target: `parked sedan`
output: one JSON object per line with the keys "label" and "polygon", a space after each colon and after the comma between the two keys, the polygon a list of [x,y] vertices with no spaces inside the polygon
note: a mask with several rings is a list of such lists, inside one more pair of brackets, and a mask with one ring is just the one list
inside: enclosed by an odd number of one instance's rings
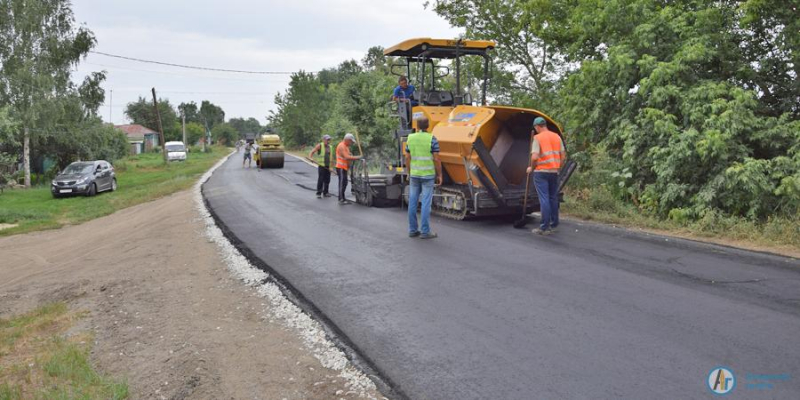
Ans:
{"label": "parked sedan", "polygon": [[117,183],[113,166],[105,160],[98,160],[96,161],[73,162],[62,171],[51,183],[51,193],[55,198],[76,194],[92,196],[99,192],[106,191],[113,191],[117,189]]}

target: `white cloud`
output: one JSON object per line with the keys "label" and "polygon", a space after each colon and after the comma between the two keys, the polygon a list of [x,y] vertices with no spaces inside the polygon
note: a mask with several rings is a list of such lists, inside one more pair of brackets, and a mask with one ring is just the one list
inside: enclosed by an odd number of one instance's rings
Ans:
{"label": "white cloud", "polygon": [[[73,6],[77,21],[85,24],[96,34],[98,51],[151,60],[228,69],[267,71],[312,71],[335,66],[347,59],[361,59],[369,47],[377,45],[388,47],[411,37],[454,37],[459,33],[420,2],[352,0],[298,0],[293,2],[228,0],[224,2],[161,1],[151,0],[125,1],[77,0]],[[256,117],[264,124],[276,93],[285,91],[290,77],[207,72],[133,62],[92,54],[78,68],[74,79],[79,82],[89,71],[108,70],[107,103],[113,89],[113,122],[124,123],[123,105],[142,96],[150,97],[149,88],[154,87],[175,105],[185,101],[209,100],[223,107],[228,117]],[[101,114],[108,119],[108,103]]]}

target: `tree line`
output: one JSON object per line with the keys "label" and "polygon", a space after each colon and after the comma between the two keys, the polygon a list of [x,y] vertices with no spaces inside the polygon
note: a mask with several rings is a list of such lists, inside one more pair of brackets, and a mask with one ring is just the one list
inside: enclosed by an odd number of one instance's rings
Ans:
{"label": "tree line", "polygon": [[[108,74],[104,71],[90,73],[79,85],[72,81],[73,68],[98,44],[94,34],[88,27],[76,24],[69,0],[0,0],[0,172],[2,180],[15,179],[7,173],[10,167],[22,161],[25,186],[31,186],[31,166],[43,173],[45,157],[55,160],[55,167],[59,169],[78,159],[105,159],[112,162],[127,155],[130,147],[126,135],[111,125],[103,123],[98,112],[105,100],[105,90],[101,87]],[[266,129],[254,118],[233,118],[226,122],[224,110],[208,101],[183,103],[175,111],[167,99],[159,99],[158,104],[166,140],[181,140],[182,135],[179,114],[186,114],[188,142],[195,143],[209,129],[215,142],[231,144],[246,132],[258,133]],[[152,102],[140,97],[138,101],[127,105],[125,114],[134,123],[157,130]]]}
{"label": "tree line", "polygon": [[330,134],[335,139],[342,138],[346,132],[358,132],[365,152],[388,153],[393,139],[390,132],[397,127],[397,122],[386,107],[392,90],[397,83],[397,79],[389,73],[390,60],[383,56],[383,47],[375,46],[370,49],[361,61],[347,60],[334,67],[324,69],[315,74],[301,71],[292,75],[288,90],[275,96],[276,109],[271,111],[268,117],[270,124],[288,145],[293,147],[313,145],[320,141],[322,134]]}
{"label": "tree line", "polygon": [[83,26],[77,26],[68,1],[48,0],[0,0],[0,157],[6,164],[16,162],[17,154],[23,154],[24,185],[31,186],[30,159],[41,162],[45,154],[55,159],[57,165],[62,167],[77,158],[114,160],[125,155],[128,149],[127,139],[123,133],[103,123],[97,112],[106,97],[101,85],[106,77],[106,72],[93,72],[79,84],[72,83],[71,70],[97,43],[92,31]]}
{"label": "tree line", "polygon": [[[177,107],[173,107],[168,99],[159,98],[157,102],[163,131],[166,141],[181,141],[183,137],[182,118],[185,118],[186,126],[187,145],[194,145],[209,132],[214,143],[231,145],[248,133],[262,134],[268,127],[262,125],[256,118],[230,118],[226,123],[224,110],[219,106],[214,104],[207,100],[203,100],[199,106],[193,101],[180,103]],[[157,117],[152,101],[140,96],[137,101],[128,103],[124,112],[127,118],[134,124],[138,124],[154,130],[158,129]]]}
{"label": "tree line", "polygon": [[[546,112],[563,125],[571,156],[579,161],[585,184],[662,218],[694,220],[717,214],[760,220],[778,216],[797,218],[800,207],[800,26],[797,4],[773,0],[675,1],[636,0],[618,1],[588,0],[438,0],[427,4],[453,26],[465,29],[465,38],[495,40],[498,46],[493,53],[493,76],[488,87],[491,103],[535,108]],[[269,117],[292,145],[312,143],[320,133],[335,133],[357,128],[370,146],[377,147],[390,141],[393,124],[382,107],[395,82],[389,75],[377,47],[359,64],[351,60],[317,74],[295,73],[287,91],[276,97],[277,110]]]}

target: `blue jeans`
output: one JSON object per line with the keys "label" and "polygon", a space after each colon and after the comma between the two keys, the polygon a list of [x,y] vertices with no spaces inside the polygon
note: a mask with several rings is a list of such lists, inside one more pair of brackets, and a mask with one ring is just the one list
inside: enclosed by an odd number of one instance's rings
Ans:
{"label": "blue jeans", "polygon": [[558,178],[559,174],[555,173],[538,172],[534,172],[534,183],[537,193],[540,205],[541,215],[541,219],[540,230],[546,230],[557,227],[559,223]]}
{"label": "blue jeans", "polygon": [[414,233],[420,231],[418,227],[417,214],[418,202],[421,202],[421,234],[430,234],[430,226],[429,222],[433,195],[434,183],[435,177],[425,178],[415,177],[411,176],[409,187],[409,204],[408,211],[409,233]]}

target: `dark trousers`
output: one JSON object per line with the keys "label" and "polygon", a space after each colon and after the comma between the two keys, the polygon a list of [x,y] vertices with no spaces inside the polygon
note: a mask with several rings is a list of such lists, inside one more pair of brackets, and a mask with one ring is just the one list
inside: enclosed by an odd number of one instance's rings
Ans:
{"label": "dark trousers", "polygon": [[348,183],[348,170],[339,168],[337,168],[338,180],[339,189],[338,196],[339,200],[346,200],[345,194]]}
{"label": "dark trousers", "polygon": [[544,231],[558,226],[559,222],[558,180],[559,173],[534,172],[534,183],[540,203],[541,219],[540,229]]}
{"label": "dark trousers", "polygon": [[318,178],[316,192],[317,195],[324,194],[329,194],[330,174],[331,174],[329,169],[322,166],[318,166]]}

